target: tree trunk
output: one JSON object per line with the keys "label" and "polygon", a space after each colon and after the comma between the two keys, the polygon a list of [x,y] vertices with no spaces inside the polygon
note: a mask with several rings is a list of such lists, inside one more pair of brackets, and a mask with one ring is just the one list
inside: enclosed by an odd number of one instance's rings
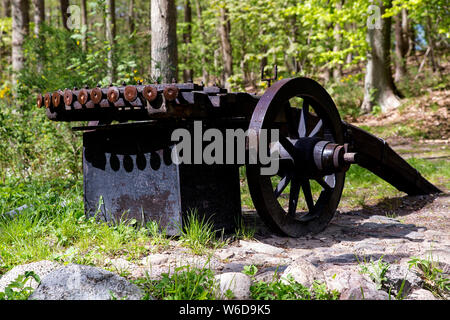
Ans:
{"label": "tree trunk", "polygon": [[183,70],[183,78],[184,82],[186,82],[190,80],[193,80],[193,70],[191,66],[189,66],[190,60],[190,45],[191,41],[192,23],[192,13],[190,4],[190,0],[184,0],[184,21],[186,25],[186,28],[184,33],[183,34],[183,40],[185,45],[186,45],[185,70]]}
{"label": "tree trunk", "polygon": [[204,30],[201,6],[199,0],[196,0],[196,4],[197,18],[200,32],[203,44],[200,49],[201,54],[202,70],[202,79],[205,84],[208,85],[209,81],[209,76],[206,67],[207,63],[207,59],[205,51],[205,46],[207,42],[207,36]]}
{"label": "tree trunk", "polygon": [[395,21],[395,73],[394,78],[395,82],[400,81],[407,74],[406,63],[406,57],[409,47],[407,14],[406,9],[402,9],[402,11],[396,16]]}
{"label": "tree trunk", "polygon": [[226,88],[230,88],[228,83],[227,80],[233,74],[232,57],[232,50],[230,38],[230,33],[231,29],[230,22],[228,18],[228,13],[225,7],[221,7],[220,12],[219,27],[219,31],[221,43],[222,56],[223,62],[223,66],[224,70],[222,79],[224,84]]}
{"label": "tree trunk", "polygon": [[427,19],[426,30],[426,40],[430,50],[429,54],[432,66],[432,68],[433,72],[440,71],[440,68],[436,60],[435,55],[435,46],[434,39],[432,33],[432,26],[431,19],[428,15]]}
{"label": "tree trunk", "polygon": [[[45,41],[40,35],[42,23],[46,22],[45,21],[45,0],[33,0],[34,8],[34,33],[36,37],[41,44]],[[36,66],[38,73],[41,73],[43,69],[43,66],[41,57],[39,57],[37,63],[36,61]],[[38,56],[40,56],[42,52],[38,51]]]}
{"label": "tree trunk", "polygon": [[24,62],[23,49],[23,45],[25,37],[29,34],[29,5],[28,0],[12,0],[12,69],[14,73],[13,76],[13,83],[16,84],[16,77],[15,73],[19,72],[22,70]]}
{"label": "tree trunk", "polygon": [[173,79],[177,80],[178,76],[178,68],[176,24],[176,8],[174,0],[151,0],[151,28],[152,32],[151,47],[152,66],[151,75],[153,79],[158,80],[164,83],[170,83]]}
{"label": "tree trunk", "polygon": [[81,0],[80,5],[81,3],[81,25],[82,41],[81,39],[82,48],[83,52],[86,52],[87,48],[87,41],[86,34],[88,30],[87,10],[87,5],[86,0]]}
{"label": "tree trunk", "polygon": [[115,68],[114,54],[115,48],[116,26],[115,11],[115,0],[107,0],[106,13],[106,37],[109,44],[110,49],[108,50],[107,61],[107,73],[110,83],[114,83],[116,81]]}
{"label": "tree trunk", "polygon": [[[340,50],[341,44],[341,27],[339,23],[335,23],[334,28],[334,42],[333,51],[336,55]],[[334,66],[333,71],[333,77],[335,80],[339,80],[342,76],[342,65],[340,62],[339,64]],[[339,12],[342,8],[343,2],[345,1],[341,0],[343,1],[338,1],[336,4],[336,10]]]}
{"label": "tree trunk", "polygon": [[60,0],[60,6],[62,21],[62,25],[66,30],[70,30],[67,23],[68,17],[68,12],[67,12],[69,5],[69,0]]}
{"label": "tree trunk", "polygon": [[130,35],[135,31],[134,16],[134,0],[129,0],[128,13],[127,18],[127,22]]}
{"label": "tree trunk", "polygon": [[2,12],[2,17],[11,17],[11,0],[2,0],[3,11]]}
{"label": "tree trunk", "polygon": [[[365,81],[365,89],[364,100],[361,107],[364,112],[371,112],[374,105],[379,105],[383,113],[390,109],[397,108],[400,104],[400,100],[397,94],[397,90],[394,84],[390,67],[390,46],[391,18],[380,18],[381,22],[378,30],[376,27],[368,28],[367,39],[370,48],[367,57],[367,63]],[[383,6],[383,1],[378,1],[377,3],[381,9],[381,16],[384,14],[386,7]]]}
{"label": "tree trunk", "polygon": [[34,34],[38,37],[39,37],[41,25],[45,20],[45,0],[33,0],[34,8],[34,25],[35,23],[34,30]]}

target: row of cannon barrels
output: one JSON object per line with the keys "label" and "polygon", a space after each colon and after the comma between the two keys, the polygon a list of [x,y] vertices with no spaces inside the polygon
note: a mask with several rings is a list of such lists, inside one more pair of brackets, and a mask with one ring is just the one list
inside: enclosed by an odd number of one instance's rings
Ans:
{"label": "row of cannon barrels", "polygon": [[40,109],[42,107],[58,109],[67,106],[72,106],[77,101],[81,106],[92,105],[99,105],[104,107],[108,107],[117,103],[121,98],[125,101],[132,105],[143,106],[147,100],[150,104],[162,95],[166,101],[173,101],[178,97],[179,89],[176,85],[167,85],[163,86],[157,85],[130,85],[119,87],[110,85],[109,88],[103,88],[97,87],[90,89],[87,87],[79,90],[75,88],[73,90],[69,89],[65,89],[64,91],[58,90],[51,93],[47,93],[43,96],[38,93],[37,100],[37,105]]}

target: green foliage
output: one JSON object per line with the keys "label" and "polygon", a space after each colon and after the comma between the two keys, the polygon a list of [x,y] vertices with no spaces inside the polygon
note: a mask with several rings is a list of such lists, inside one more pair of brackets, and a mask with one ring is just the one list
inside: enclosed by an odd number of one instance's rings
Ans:
{"label": "green foliage", "polygon": [[179,227],[180,231],[180,235],[179,239],[181,243],[191,249],[193,253],[198,255],[203,254],[208,251],[208,248],[217,248],[220,246],[224,245],[224,242],[220,240],[216,240],[216,235],[217,231],[214,228],[213,223],[207,219],[206,221],[204,215],[200,218],[198,214],[196,209],[192,209],[194,210],[190,210],[184,219],[182,227]]}
{"label": "green foliage", "polygon": [[34,290],[31,286],[27,286],[27,282],[31,279],[33,279],[40,284],[40,280],[39,276],[32,271],[26,271],[23,275],[19,275],[16,279],[7,286],[5,288],[4,292],[0,292],[0,300],[27,300]]}
{"label": "green foliage", "polygon": [[383,261],[381,256],[381,258],[374,262],[371,258],[371,261],[369,263],[365,263],[360,265],[360,271],[361,273],[369,275],[369,276],[375,283],[378,290],[382,289],[383,282],[387,280],[386,276],[385,276],[390,266],[389,263]]}
{"label": "green foliage", "polygon": [[325,284],[317,281],[314,282],[310,289],[295,281],[291,275],[289,275],[283,280],[277,278],[277,269],[273,276],[272,281],[268,282],[261,281],[255,282],[255,276],[259,270],[255,265],[246,265],[242,272],[252,278],[253,282],[250,288],[251,298],[257,300],[337,300],[339,297],[339,293],[335,290],[332,291],[328,290]]}
{"label": "green foliage", "polygon": [[323,283],[316,282],[315,281],[310,289],[295,281],[292,276],[288,275],[285,281],[279,280],[274,280],[268,283],[260,281],[252,285],[250,289],[252,299],[259,300],[337,300],[339,296],[338,292],[334,290],[330,292]]}
{"label": "green foliage", "polygon": [[156,299],[169,300],[215,300],[215,291],[214,274],[210,269],[202,268],[193,268],[189,266],[182,266],[175,269],[173,273],[163,273],[161,280],[151,280],[146,274],[146,278],[135,281],[135,283],[141,287],[146,294],[143,299],[149,299],[152,297]]}
{"label": "green foliage", "polygon": [[432,253],[430,251],[429,257],[425,258],[412,257],[408,262],[410,267],[415,267],[422,271],[425,282],[425,288],[431,291],[437,296],[444,297],[450,293],[450,280],[448,276],[444,274],[442,269],[439,267],[439,263],[433,259]]}

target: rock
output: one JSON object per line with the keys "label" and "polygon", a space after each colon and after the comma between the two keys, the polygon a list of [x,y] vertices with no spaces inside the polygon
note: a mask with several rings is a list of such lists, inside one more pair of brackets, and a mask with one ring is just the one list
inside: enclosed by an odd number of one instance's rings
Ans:
{"label": "rock", "polygon": [[450,273],[450,250],[447,250],[440,249],[436,250],[429,250],[425,253],[419,256],[422,259],[435,262],[437,266],[441,269],[442,269],[442,272],[447,274]]}
{"label": "rock", "polygon": [[[40,261],[27,264],[21,265],[15,267],[5,274],[0,278],[0,292],[3,292],[8,285],[12,282],[16,280],[19,275],[23,275],[27,271],[34,271],[41,279],[54,270],[60,267],[61,265],[55,262],[44,260],[42,261]],[[27,287],[28,286],[34,289],[38,287],[38,283],[34,279],[30,279],[27,283]]]}
{"label": "rock", "polygon": [[271,265],[275,266],[279,265],[283,265],[291,263],[291,260],[288,258],[278,257],[266,254],[258,253],[257,254],[249,255],[245,258],[245,262],[249,264],[257,265],[261,266],[262,265]]}
{"label": "rock", "polygon": [[124,271],[133,272],[138,266],[132,263],[125,259],[121,258],[116,258],[118,259],[113,259],[109,260],[108,258],[105,262],[105,263],[109,264],[119,272],[119,273]]}
{"label": "rock", "polygon": [[311,263],[304,259],[298,258],[291,264],[285,269],[281,277],[283,283],[289,282],[286,280],[288,275],[291,275],[295,281],[309,288],[313,283],[316,280],[323,282],[325,281],[325,277],[321,271]]}
{"label": "rock", "polygon": [[421,289],[416,289],[411,292],[407,297],[405,300],[437,300],[437,299],[430,291],[420,288]]}
{"label": "rock", "polygon": [[384,291],[376,289],[376,285],[368,278],[354,270],[339,268],[331,268],[324,272],[327,286],[329,290],[336,290],[341,293],[340,298],[342,300],[385,300],[389,299],[389,295]]}
{"label": "rock", "polygon": [[250,291],[251,281],[250,277],[242,273],[238,272],[227,272],[215,276],[215,280],[218,286],[216,294],[219,299],[228,299],[226,296],[227,290],[231,290],[233,294],[234,299],[245,300],[250,298]]}
{"label": "rock", "polygon": [[151,266],[160,265],[167,262],[168,260],[168,256],[163,254],[152,254],[142,259],[141,262],[144,266],[148,266],[153,265]]}
{"label": "rock", "polygon": [[422,287],[423,281],[414,270],[410,269],[406,266],[402,265],[390,265],[385,275],[387,279],[383,284],[383,286],[387,291],[391,290],[391,294],[398,294],[404,280],[404,283],[402,292],[402,296],[407,295],[413,288],[417,288]]}
{"label": "rock", "polygon": [[31,204],[30,206],[25,204],[15,209],[8,212],[4,213],[4,215],[8,215],[9,217],[14,218],[16,216],[21,214],[23,210],[30,208],[34,208],[33,207]]}
{"label": "rock", "polygon": [[69,265],[56,269],[45,276],[38,287],[29,298],[31,300],[108,300],[117,299],[140,300],[144,293],[136,286],[128,282],[126,279],[106,270],[94,267],[74,264]]}
{"label": "rock", "polygon": [[278,255],[284,252],[284,249],[275,247],[275,246],[270,245],[258,242],[240,240],[240,245],[244,248],[250,251],[266,254],[273,255]]}
{"label": "rock", "polygon": [[265,268],[257,272],[257,273],[254,277],[254,281],[257,282],[261,281],[264,282],[269,283],[275,280],[279,280],[280,277],[283,273],[286,270],[287,266],[278,266],[276,267],[271,267]]}
{"label": "rock", "polygon": [[231,258],[235,256],[235,254],[232,249],[223,249],[215,252],[215,255],[221,260],[226,260]]}

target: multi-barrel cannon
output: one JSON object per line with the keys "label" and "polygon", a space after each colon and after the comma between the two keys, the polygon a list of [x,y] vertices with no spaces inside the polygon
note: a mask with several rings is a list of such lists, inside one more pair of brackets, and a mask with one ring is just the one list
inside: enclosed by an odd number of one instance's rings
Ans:
{"label": "multi-barrel cannon", "polygon": [[244,167],[253,204],[262,220],[276,232],[295,237],[323,230],[331,220],[338,206],[344,185],[345,174],[351,164],[357,164],[369,170],[408,195],[437,193],[441,191],[426,180],[384,141],[359,128],[342,121],[334,102],[325,89],[312,79],[300,77],[280,80],[271,85],[262,96],[241,92],[233,93],[217,86],[205,86],[193,83],[144,84],[88,88],[59,91],[38,95],[37,106],[46,108],[48,119],[59,121],[89,121],[88,125],[72,128],[83,132],[83,167],[85,210],[87,214],[102,217],[106,220],[133,218],[144,222],[155,220],[171,234],[177,234],[187,212],[196,209],[197,213],[211,220],[217,228],[233,231],[241,219],[240,167]]}

